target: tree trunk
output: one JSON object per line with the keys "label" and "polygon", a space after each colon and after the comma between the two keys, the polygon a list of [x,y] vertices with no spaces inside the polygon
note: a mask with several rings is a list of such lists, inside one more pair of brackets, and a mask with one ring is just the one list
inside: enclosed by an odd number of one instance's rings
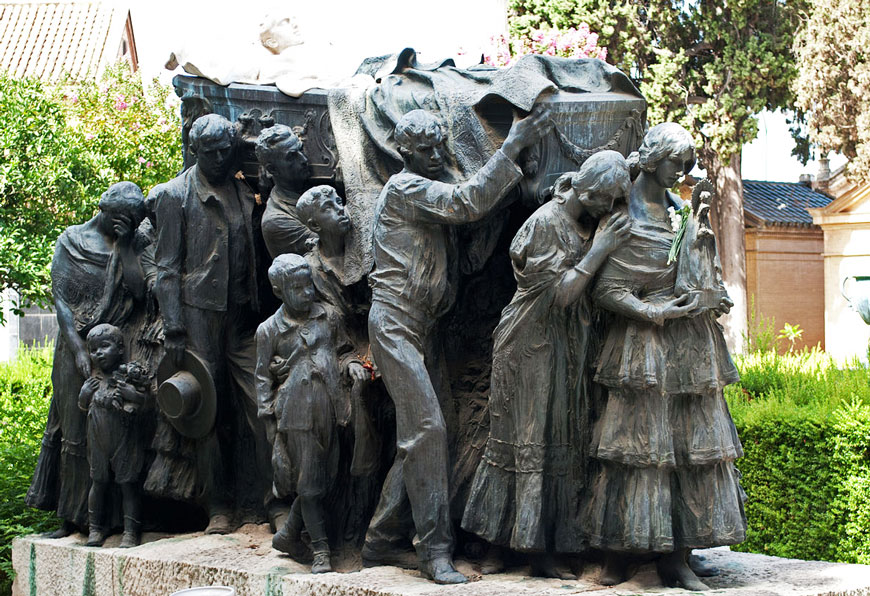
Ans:
{"label": "tree trunk", "polygon": [[742,352],[747,331],[747,303],[745,246],[743,200],[743,186],[741,174],[740,153],[731,156],[727,166],[721,157],[714,153],[706,163],[708,176],[715,185],[717,193],[711,212],[711,222],[714,228],[722,267],[722,275],[726,289],[734,304],[729,314],[720,317],[719,322],[723,325],[727,344],[732,353]]}

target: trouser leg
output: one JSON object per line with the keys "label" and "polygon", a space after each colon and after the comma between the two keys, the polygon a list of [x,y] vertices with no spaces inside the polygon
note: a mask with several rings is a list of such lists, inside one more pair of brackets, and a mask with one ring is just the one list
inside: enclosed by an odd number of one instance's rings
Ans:
{"label": "trouser leg", "polygon": [[183,312],[185,326],[187,337],[187,348],[199,356],[206,364],[215,383],[218,414],[214,429],[203,438],[196,441],[196,460],[199,483],[202,488],[203,499],[209,518],[218,515],[230,515],[232,511],[232,502],[225,470],[226,454],[222,448],[217,432],[230,400],[226,371],[223,361],[223,348],[227,315],[223,312],[211,311],[185,306]]}
{"label": "trouser leg", "polygon": [[397,457],[389,471],[382,487],[380,499],[366,533],[365,541],[367,546],[377,551],[387,551],[395,549],[412,538],[413,532],[413,520],[402,468],[403,459]]}
{"label": "trouser leg", "polygon": [[89,525],[91,531],[97,530],[102,532],[106,531],[105,525],[106,523],[104,512],[106,497],[108,483],[93,481],[90,488],[88,497]]}
{"label": "trouser leg", "polygon": [[301,513],[305,528],[308,532],[311,539],[312,549],[315,553],[329,553],[329,547],[325,521],[325,515],[321,497],[301,496],[296,499],[301,503]]}
{"label": "trouser leg", "polygon": [[421,561],[451,555],[453,541],[449,512],[447,435],[443,414],[425,362],[425,341],[428,330],[427,324],[409,317],[387,305],[376,302],[370,311],[369,328],[373,356],[395,405],[397,434],[397,460],[401,460],[401,469],[417,533],[415,546]]}
{"label": "trouser leg", "polygon": [[254,375],[256,364],[255,326],[252,321],[252,315],[242,309],[236,309],[240,312],[231,311],[228,316],[226,340],[226,358],[228,374],[234,386],[239,406],[243,411],[254,440],[254,457],[258,482],[257,490],[262,493],[263,503],[268,511],[280,505],[271,490],[271,447],[267,439],[264,425],[257,415],[257,399]]}

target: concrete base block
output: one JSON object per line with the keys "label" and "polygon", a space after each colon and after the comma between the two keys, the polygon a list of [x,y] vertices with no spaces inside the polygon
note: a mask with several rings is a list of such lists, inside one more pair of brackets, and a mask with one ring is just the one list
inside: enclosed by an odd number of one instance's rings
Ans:
{"label": "concrete base block", "polygon": [[[359,570],[359,557],[349,554],[334,556],[337,573],[310,575],[308,568],[272,549],[268,526],[247,525],[229,536],[206,536],[200,533],[171,536],[146,533],[142,546],[130,549],[117,548],[121,536],[112,536],[101,549],[85,547],[82,534],[55,540],[32,536],[18,538],[13,541],[13,564],[17,575],[12,596],[168,596],[178,590],[194,586],[225,585],[234,587],[238,596],[494,596],[498,595],[551,596],[592,592],[597,596],[686,593],[682,590],[662,588],[652,563],[642,566],[630,581],[608,589],[595,583],[601,568],[589,562],[578,580],[568,581],[525,577],[523,569],[482,577],[469,562],[458,561],[456,566],[472,580],[466,585],[438,586],[422,578],[418,572],[386,567]],[[804,561],[733,552],[724,548],[701,551],[710,563],[723,570],[719,576],[705,579],[714,594],[729,596],[870,596],[870,566]]]}

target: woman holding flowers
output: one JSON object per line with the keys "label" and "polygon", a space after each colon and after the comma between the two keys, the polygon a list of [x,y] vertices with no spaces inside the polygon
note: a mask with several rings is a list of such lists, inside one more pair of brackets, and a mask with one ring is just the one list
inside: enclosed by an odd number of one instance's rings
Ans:
{"label": "woman holding flowers", "polygon": [[680,212],[684,204],[668,190],[695,164],[694,143],[687,130],[672,122],[652,127],[639,150],[640,173],[630,192],[629,205],[633,236],[610,255],[593,289],[593,299],[607,314],[606,334],[595,368],[595,381],[607,390],[607,398],[595,422],[590,454],[593,459],[592,481],[583,519],[590,546],[604,550],[607,556],[601,582],[608,585],[625,581],[625,564],[632,553],[659,553],[658,570],[664,584],[698,590],[706,588],[688,565],[690,549],[739,543],[744,539],[746,525],[739,474],[733,463],[743,452],[723,396],[723,388],[739,379],[716,318],[732,306],[727,296],[714,308],[704,308],[690,293],[676,298],[674,292],[677,264],[668,258],[677,233],[670,221],[668,209]]}

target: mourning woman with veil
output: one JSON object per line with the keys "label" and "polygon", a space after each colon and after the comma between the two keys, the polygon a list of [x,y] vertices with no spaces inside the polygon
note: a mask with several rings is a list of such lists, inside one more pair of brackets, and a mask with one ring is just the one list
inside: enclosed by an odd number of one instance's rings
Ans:
{"label": "mourning woman with veil", "polygon": [[145,298],[146,284],[138,256],[143,244],[137,230],[145,215],[143,192],[133,182],[121,182],[112,186],[101,196],[98,214],[85,223],[67,228],[58,239],[51,267],[52,289],[59,327],[52,371],[53,392],[41,450],[31,486],[25,499],[28,505],[57,513],[63,524],[51,537],[65,536],[88,526],[88,495],[90,480],[86,439],[87,413],[79,409],[78,398],[83,381],[91,375],[91,363],[85,339],[90,329],[99,324],[106,323],[122,328],[127,344],[125,349],[127,356],[139,356],[135,330],[143,310],[135,307]]}

